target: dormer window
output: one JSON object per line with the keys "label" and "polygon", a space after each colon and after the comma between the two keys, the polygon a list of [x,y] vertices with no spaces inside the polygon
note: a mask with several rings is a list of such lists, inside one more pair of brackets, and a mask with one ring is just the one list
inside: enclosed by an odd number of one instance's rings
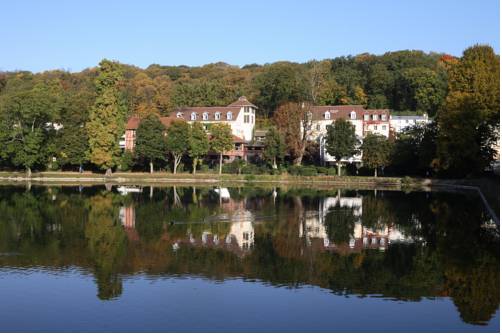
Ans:
{"label": "dormer window", "polygon": [[204,112],[203,115],[203,120],[208,120],[209,119],[209,115],[208,112]]}
{"label": "dormer window", "polygon": [[329,111],[326,111],[324,114],[325,119],[328,120],[331,118],[331,115]]}
{"label": "dormer window", "polygon": [[220,120],[221,118],[221,113],[220,112],[216,112],[214,118],[215,116],[215,120]]}
{"label": "dormer window", "polygon": [[355,120],[356,118],[356,112],[354,111],[353,110],[350,114],[350,119]]}
{"label": "dormer window", "polygon": [[369,114],[365,114],[364,116],[364,120],[367,121],[369,121],[370,117],[370,115]]}
{"label": "dormer window", "polygon": [[232,120],[233,116],[233,113],[231,112],[227,112],[227,116],[226,114],[227,118],[227,120]]}
{"label": "dormer window", "polygon": [[373,121],[377,121],[378,119],[378,114],[373,114],[372,117]]}
{"label": "dormer window", "polygon": [[191,114],[191,120],[193,121],[197,119],[197,113],[193,112]]}
{"label": "dormer window", "polygon": [[382,114],[381,116],[381,120],[384,121],[388,120],[387,119],[387,115],[386,114]]}
{"label": "dormer window", "polygon": [[176,115],[177,118],[182,118],[183,114],[180,112],[179,111]]}

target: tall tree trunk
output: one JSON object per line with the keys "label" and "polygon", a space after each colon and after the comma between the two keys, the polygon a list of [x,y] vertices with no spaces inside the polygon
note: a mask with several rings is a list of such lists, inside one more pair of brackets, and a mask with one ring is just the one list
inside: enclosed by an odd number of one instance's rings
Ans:
{"label": "tall tree trunk", "polygon": [[30,178],[31,178],[32,174],[31,168],[30,167],[26,167],[27,177]]}
{"label": "tall tree trunk", "polygon": [[151,160],[149,164],[150,166],[150,174],[153,174],[154,170],[153,166],[153,162]]}
{"label": "tall tree trunk", "polygon": [[377,168],[375,168],[374,171],[374,177],[377,177]]}
{"label": "tall tree trunk", "polygon": [[193,160],[193,172],[194,176],[196,173],[196,169],[198,160],[199,159],[195,158]]}
{"label": "tall tree trunk", "polygon": [[153,187],[154,186],[150,185],[150,192],[149,194],[150,200],[153,196]]}
{"label": "tall tree trunk", "polygon": [[302,155],[298,157],[297,157],[293,160],[293,164],[296,166],[301,166],[302,162],[303,155]]}
{"label": "tall tree trunk", "polygon": [[219,173],[221,176],[222,172],[222,167],[223,159],[223,155],[224,154],[220,153],[219,166]]}
{"label": "tall tree trunk", "polygon": [[337,164],[338,172],[338,176],[341,176],[341,164],[339,161]]}
{"label": "tall tree trunk", "polygon": [[276,157],[274,157],[273,160],[272,168],[275,170],[276,168],[277,170],[277,166]]}
{"label": "tall tree trunk", "polygon": [[177,172],[178,160],[176,156],[174,156],[173,167],[173,174],[176,174]]}

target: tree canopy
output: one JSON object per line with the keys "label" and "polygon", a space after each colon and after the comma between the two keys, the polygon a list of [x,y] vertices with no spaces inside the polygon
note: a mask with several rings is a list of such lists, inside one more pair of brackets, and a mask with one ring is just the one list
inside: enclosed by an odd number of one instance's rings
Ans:
{"label": "tree canopy", "polygon": [[338,119],[328,126],[326,141],[326,149],[329,154],[334,157],[337,162],[338,168],[338,174],[340,177],[340,168],[342,158],[348,159],[358,152],[357,146],[359,142],[355,133],[355,128],[349,121],[342,119]]}
{"label": "tree canopy", "polygon": [[137,158],[147,160],[150,166],[150,173],[153,173],[154,166],[154,162],[162,161],[166,161],[167,151],[166,139],[165,135],[166,129],[159,119],[157,115],[151,114],[141,121],[136,132],[136,140],[135,151]]}
{"label": "tree canopy", "polygon": [[374,176],[377,177],[377,169],[383,167],[388,166],[390,162],[392,146],[388,139],[384,136],[370,133],[364,138],[363,143],[361,147],[362,151],[362,159],[363,165],[371,169],[374,169]]}

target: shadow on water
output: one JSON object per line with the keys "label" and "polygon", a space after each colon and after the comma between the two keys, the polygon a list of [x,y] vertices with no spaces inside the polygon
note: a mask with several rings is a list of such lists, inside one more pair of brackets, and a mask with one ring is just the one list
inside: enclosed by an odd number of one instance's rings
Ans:
{"label": "shadow on water", "polygon": [[309,189],[218,188],[204,187],[127,188],[107,190],[103,187],[78,188],[72,187],[33,187],[29,190],[12,187],[0,187],[0,267],[29,268],[39,266],[62,267],[77,266],[94,274],[99,300],[120,299],[123,292],[122,277],[143,273],[154,276],[201,276],[215,280],[239,277],[247,280],[294,288],[303,285],[312,285],[327,289],[336,294],[369,297],[375,295],[403,301],[419,301],[424,298],[451,297],[464,323],[483,325],[489,322],[499,307],[499,238],[486,225],[490,220],[477,197],[461,193],[370,191],[325,191]]}

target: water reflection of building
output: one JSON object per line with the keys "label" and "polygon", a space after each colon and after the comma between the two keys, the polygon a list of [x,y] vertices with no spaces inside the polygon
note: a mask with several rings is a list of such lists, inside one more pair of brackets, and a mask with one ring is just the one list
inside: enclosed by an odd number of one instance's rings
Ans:
{"label": "water reflection of building", "polygon": [[[299,235],[306,238],[308,244],[310,245],[322,243],[322,248],[345,252],[355,252],[364,249],[374,249],[385,250],[390,243],[396,242],[409,241],[407,237],[395,227],[392,223],[384,224],[379,228],[368,228],[363,225],[361,219],[363,211],[363,197],[338,197],[328,197],[319,202],[319,211],[306,211],[304,219],[300,223]],[[328,235],[326,218],[329,212],[343,209],[351,209],[354,221],[354,229],[348,240],[342,243],[335,243],[331,241]]]}
{"label": "water reflection of building", "polygon": [[253,216],[251,212],[246,210],[238,210],[233,213],[224,213],[216,216],[210,220],[216,224],[221,223],[230,222],[229,232],[219,233],[217,227],[212,227],[216,230],[213,231],[209,228],[205,230],[199,235],[194,234],[189,230],[186,237],[176,241],[177,246],[185,244],[194,246],[210,248],[221,248],[232,252],[240,256],[244,255],[254,246],[254,235]]}
{"label": "water reflection of building", "polygon": [[250,249],[254,244],[254,229],[253,224],[249,221],[237,221],[232,223],[230,230],[227,236],[225,242],[228,243],[232,243],[234,240],[240,248],[244,250]]}
{"label": "water reflection of building", "polygon": [[125,206],[120,208],[119,213],[119,219],[125,231],[127,236],[130,241],[139,241],[139,236],[135,228],[136,220],[135,213],[135,209],[133,205]]}

